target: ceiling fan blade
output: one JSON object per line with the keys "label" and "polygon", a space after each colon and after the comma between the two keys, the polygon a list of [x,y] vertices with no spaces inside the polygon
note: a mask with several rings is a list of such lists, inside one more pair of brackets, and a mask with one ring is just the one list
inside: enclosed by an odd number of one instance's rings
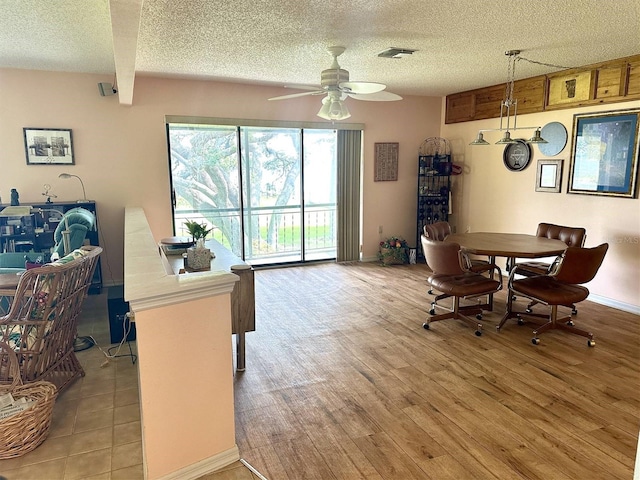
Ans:
{"label": "ceiling fan blade", "polygon": [[318,85],[284,85],[284,88],[298,89],[303,90],[312,90],[314,91],[322,89],[322,87]]}
{"label": "ceiling fan blade", "polygon": [[348,93],[363,94],[371,94],[376,93],[382,91],[386,88],[386,85],[378,83],[370,82],[341,82],[338,86],[342,89],[346,89]]}
{"label": "ceiling fan blade", "polygon": [[401,96],[390,92],[384,91],[379,92],[370,94],[359,94],[349,93],[348,96],[357,100],[372,101],[393,101],[402,100]]}
{"label": "ceiling fan blade", "polygon": [[326,92],[323,90],[316,90],[314,91],[304,92],[286,95],[282,96],[274,97],[268,99],[269,101],[276,100],[281,100],[295,98],[304,96],[313,95],[325,94]]}

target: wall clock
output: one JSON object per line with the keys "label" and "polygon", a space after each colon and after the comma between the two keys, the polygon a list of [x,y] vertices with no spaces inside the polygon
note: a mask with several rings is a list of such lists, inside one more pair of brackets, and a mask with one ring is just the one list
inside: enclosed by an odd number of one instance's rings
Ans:
{"label": "wall clock", "polygon": [[530,163],[532,150],[530,145],[526,143],[523,139],[514,139],[515,143],[507,144],[505,147],[503,154],[503,160],[506,167],[512,171],[520,171],[525,169]]}

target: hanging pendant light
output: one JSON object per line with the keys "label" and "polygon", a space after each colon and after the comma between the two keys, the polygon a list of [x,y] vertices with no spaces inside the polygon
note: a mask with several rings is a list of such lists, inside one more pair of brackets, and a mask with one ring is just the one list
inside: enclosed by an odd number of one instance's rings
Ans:
{"label": "hanging pendant light", "polygon": [[517,143],[516,140],[512,139],[511,136],[510,131],[507,130],[504,135],[500,140],[495,143],[498,144],[510,144]]}
{"label": "hanging pendant light", "polygon": [[540,126],[522,127],[517,127],[517,105],[518,101],[514,98],[515,68],[516,63],[519,59],[520,50],[510,50],[504,53],[508,58],[508,64],[507,79],[504,97],[500,105],[500,126],[496,129],[484,129],[478,132],[478,137],[469,145],[489,145],[490,143],[484,140],[482,132],[491,131],[497,131],[504,132],[503,137],[495,144],[510,144],[517,143],[516,140],[511,138],[511,132],[517,130],[530,129],[535,129],[534,137],[526,141],[530,143],[548,143],[540,136]]}
{"label": "hanging pendant light", "polygon": [[534,136],[527,140],[528,143],[543,144],[548,143],[546,140],[541,137],[541,132],[540,128],[539,128],[535,130]]}
{"label": "hanging pendant light", "polygon": [[472,142],[471,141],[470,145],[489,145],[489,141],[488,143],[483,137],[483,133],[482,132],[478,132],[477,138]]}

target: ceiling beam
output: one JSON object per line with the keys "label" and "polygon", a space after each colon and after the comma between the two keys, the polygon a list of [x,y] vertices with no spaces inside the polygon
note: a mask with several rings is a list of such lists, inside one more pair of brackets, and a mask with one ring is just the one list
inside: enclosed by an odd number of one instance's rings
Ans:
{"label": "ceiling beam", "polygon": [[132,105],[135,79],[135,67],[137,44],[141,18],[141,12],[143,0],[109,0],[115,66],[119,99],[120,105]]}

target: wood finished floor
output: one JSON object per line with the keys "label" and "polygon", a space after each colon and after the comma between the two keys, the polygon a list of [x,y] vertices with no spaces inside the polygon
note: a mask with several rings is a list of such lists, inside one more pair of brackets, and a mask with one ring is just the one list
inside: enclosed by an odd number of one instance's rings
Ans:
{"label": "wood finished floor", "polygon": [[483,336],[475,337],[473,329],[456,319],[433,323],[429,332],[421,328],[429,309],[425,265],[384,267],[368,264],[327,264],[256,272],[257,331],[247,334],[247,371],[235,375],[237,441],[241,456],[269,480],[332,479],[632,479],[640,416],[640,320],[637,316],[589,302],[579,303],[576,324],[595,332],[596,347],[588,348],[586,339],[555,330],[542,335],[540,346],[531,345],[533,325],[519,326],[511,320],[498,335],[494,329],[504,309],[505,292],[498,295],[494,313],[485,314]]}

